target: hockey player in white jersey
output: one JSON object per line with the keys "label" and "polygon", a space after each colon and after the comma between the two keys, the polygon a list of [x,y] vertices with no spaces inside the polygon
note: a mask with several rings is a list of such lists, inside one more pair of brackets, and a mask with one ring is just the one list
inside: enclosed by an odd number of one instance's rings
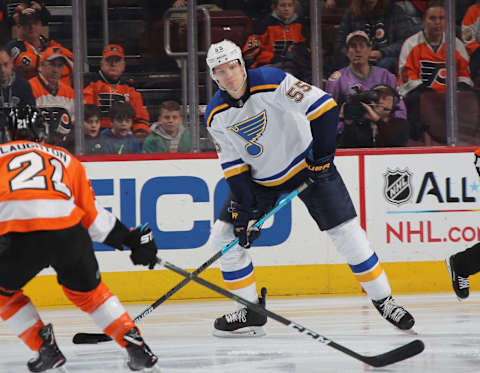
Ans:
{"label": "hockey player in white jersey", "polygon": [[[234,293],[250,301],[265,305],[265,294],[259,299],[257,295],[253,264],[248,249],[260,233],[259,229],[252,229],[252,224],[273,207],[280,196],[296,188],[309,177],[315,182],[299,195],[321,231],[326,231],[338,251],[344,256],[352,271],[384,318],[400,329],[410,329],[414,324],[414,317],[392,299],[390,285],[380,263],[356,217],[355,209],[342,179],[333,162],[336,145],[336,129],[338,118],[338,108],[336,103],[326,92],[276,68],[263,67],[246,71],[240,48],[228,39],[210,46],[207,55],[207,62],[212,78],[220,88],[209,103],[205,115],[207,127],[216,144],[219,159],[231,192],[212,230],[210,244],[216,252],[238,236],[239,244],[221,257],[221,270],[227,288]],[[215,320],[213,334],[220,337],[265,335],[262,327],[267,321],[266,317],[238,305],[238,310]]]}

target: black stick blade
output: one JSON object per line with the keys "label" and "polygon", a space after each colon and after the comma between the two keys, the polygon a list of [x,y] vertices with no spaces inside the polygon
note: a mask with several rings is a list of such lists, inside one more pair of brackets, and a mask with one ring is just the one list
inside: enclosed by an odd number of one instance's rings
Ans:
{"label": "black stick blade", "polygon": [[416,355],[422,352],[425,347],[424,343],[420,340],[414,340],[414,341],[395,349],[379,355],[369,357],[365,357],[361,360],[370,365],[376,367],[381,367],[385,366],[407,359]]}
{"label": "black stick blade", "polygon": [[76,333],[71,341],[75,344],[95,344],[103,342],[111,341],[113,339],[112,338],[105,334],[101,333]]}

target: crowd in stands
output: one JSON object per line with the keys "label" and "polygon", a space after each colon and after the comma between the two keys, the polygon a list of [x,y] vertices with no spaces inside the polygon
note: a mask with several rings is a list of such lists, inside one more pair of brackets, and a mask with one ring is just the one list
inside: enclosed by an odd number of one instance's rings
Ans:
{"label": "crowd in stands", "polygon": [[[327,0],[321,3],[326,11],[341,10],[343,14],[333,29],[334,45],[330,55],[323,54],[323,89],[336,100],[340,108],[337,136],[338,147],[390,147],[433,144],[429,130],[432,125],[422,114],[422,103],[429,94],[444,95],[446,86],[446,53],[445,34],[447,17],[444,3],[440,0]],[[73,150],[73,128],[75,121],[72,83],[73,55],[69,49],[43,35],[49,19],[48,1],[0,1],[0,28],[8,37],[0,51],[0,105],[5,109],[32,104],[39,108],[55,136],[55,143]],[[103,50],[98,70],[86,77],[84,84],[84,116],[85,154],[167,153],[191,151],[191,134],[183,115],[184,111],[176,100],[167,99],[157,109],[147,108],[134,80],[125,75],[127,63],[124,45],[110,43]],[[310,39],[309,0],[275,0],[260,2],[249,0],[198,0],[198,5],[209,4],[217,9],[242,11],[252,19],[252,32],[244,37],[242,48],[247,68],[273,65],[311,84],[312,74]],[[457,90],[477,93],[480,86],[480,0],[457,0],[455,4],[457,27],[456,53]],[[189,0],[153,1],[144,0],[146,25],[159,21],[168,8],[185,8]]]}

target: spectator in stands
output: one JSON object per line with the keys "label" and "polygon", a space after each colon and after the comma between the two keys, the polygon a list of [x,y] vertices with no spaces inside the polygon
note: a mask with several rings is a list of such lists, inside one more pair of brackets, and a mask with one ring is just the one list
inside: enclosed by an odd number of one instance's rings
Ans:
{"label": "spectator in stands", "polygon": [[115,102],[129,103],[134,108],[133,128],[132,130],[135,137],[141,141],[147,136],[150,131],[149,122],[149,115],[147,109],[145,108],[141,94],[135,89],[133,80],[124,78],[123,75],[126,66],[124,49],[121,45],[111,44],[105,47],[103,51],[100,69],[90,80],[86,81],[84,92],[84,99],[85,103],[98,105],[102,113],[102,120],[101,124],[102,128],[111,128],[111,122],[109,114],[112,106]]}
{"label": "spectator in stands", "polygon": [[456,25],[461,27],[463,19],[469,7],[476,3],[476,0],[456,0],[455,3],[455,11]]}
{"label": "spectator in stands", "polygon": [[[306,36],[308,31],[304,22],[300,20],[295,12],[295,0],[273,0],[272,5],[272,13],[260,22],[257,22],[254,27],[254,34],[249,36],[243,48],[244,55],[247,66],[253,68],[268,65],[275,66],[293,74],[299,76],[301,72],[296,70],[289,62],[293,60],[305,58],[307,51],[305,46]],[[290,57],[286,54],[298,54],[299,55]],[[293,48],[302,44],[304,48]]]}
{"label": "spectator in stands", "polygon": [[[445,39],[446,15],[443,0],[432,0],[427,6],[423,17],[425,28],[407,39],[402,46],[399,61],[399,82],[400,86],[399,93],[405,100],[408,111],[408,119],[411,126],[410,135],[412,139],[423,141],[427,125],[420,120],[420,97],[424,92],[433,91],[444,93],[446,89],[446,46]],[[462,42],[456,37],[456,58],[457,90],[470,90],[473,85],[469,70],[469,56]]]}
{"label": "spectator in stands", "polygon": [[394,0],[396,4],[400,6],[411,20],[415,26],[416,32],[423,28],[423,14],[429,0]]}
{"label": "spectator in stands", "polygon": [[[390,147],[405,146],[409,138],[409,125],[406,119],[393,116],[397,110],[400,99],[397,92],[391,87],[383,84],[379,84],[367,92],[370,97],[355,103],[352,102],[346,103],[340,113],[339,119],[344,122],[344,128],[337,138],[338,146],[345,148],[374,147]],[[346,117],[348,111],[350,116]],[[354,105],[358,107],[353,109]]]}
{"label": "spectator in stands", "polygon": [[101,138],[100,135],[101,112],[98,106],[91,104],[85,104],[84,107],[84,150],[85,154],[101,154],[105,153],[104,149],[104,145],[105,139]]}
{"label": "spectator in stands", "polygon": [[111,128],[109,128],[102,130],[100,136],[103,141],[104,139],[104,154],[119,154],[140,153],[141,149],[139,141],[131,133],[134,119],[137,117],[134,108],[127,102],[113,102],[110,109]]}
{"label": "spectator in stands", "polygon": [[346,11],[340,25],[336,35],[337,69],[343,68],[349,64],[344,44],[347,35],[356,30],[362,30],[366,32],[372,42],[372,50],[369,57],[369,62],[374,65],[385,68],[395,74],[400,50],[403,41],[415,31],[412,22],[405,13],[401,7],[389,0],[352,0],[350,9]]}
{"label": "spectator in stands", "polygon": [[161,104],[157,122],[153,123],[151,129],[150,133],[143,143],[143,153],[184,152],[189,152],[191,148],[190,132],[183,124],[183,118],[180,105],[176,101],[168,100]]}
{"label": "spectator in stands", "polygon": [[469,64],[471,76],[476,85],[480,84],[480,0],[477,0],[476,3],[469,7],[463,19],[461,29],[462,27],[462,38],[470,58],[470,64]]}
{"label": "spectator in stands", "polygon": [[3,110],[13,108],[15,107],[28,105],[35,106],[35,99],[30,85],[27,80],[26,80],[14,70],[13,60],[9,54],[9,50],[3,46],[0,50],[0,108]]}
{"label": "spectator in stands", "polygon": [[66,142],[74,121],[74,90],[69,86],[61,81],[62,72],[64,67],[68,62],[68,57],[64,54],[66,49],[56,46],[50,46],[40,55],[39,66],[39,74],[33,78],[29,80],[37,106],[41,111],[45,120],[49,123],[50,133],[52,137],[48,143],[67,147],[71,145]]}
{"label": "spectator in stands", "polygon": [[21,75],[27,79],[35,77],[38,73],[38,68],[40,64],[40,54],[48,48],[54,46],[63,50],[63,54],[66,58],[66,62],[63,67],[61,79],[67,85],[72,86],[71,76],[73,69],[73,56],[71,52],[56,42],[41,35],[41,32],[43,15],[42,11],[35,8],[29,8],[24,4],[20,4],[15,11],[14,18],[18,19],[17,28],[17,40],[10,41],[7,45],[11,55],[14,59],[15,66]]}
{"label": "spectator in stands", "polygon": [[29,1],[29,2],[14,0],[0,0],[0,45],[5,45],[9,41],[13,39],[12,33],[12,29],[17,23],[18,19],[18,15],[14,17],[17,6],[23,4],[23,6],[33,8],[41,11],[42,21],[42,26],[48,26],[48,22],[50,14],[46,7],[44,6],[43,1]]}
{"label": "spectator in stands", "polygon": [[[405,105],[396,92],[397,88],[396,77],[386,69],[370,65],[368,61],[372,46],[368,35],[363,31],[358,30],[348,34],[346,41],[347,55],[350,61],[349,66],[333,73],[326,83],[325,90],[341,105],[340,118],[337,128],[339,146],[348,147],[394,146],[405,146],[408,139],[408,126]],[[376,87],[377,91],[371,91]]]}

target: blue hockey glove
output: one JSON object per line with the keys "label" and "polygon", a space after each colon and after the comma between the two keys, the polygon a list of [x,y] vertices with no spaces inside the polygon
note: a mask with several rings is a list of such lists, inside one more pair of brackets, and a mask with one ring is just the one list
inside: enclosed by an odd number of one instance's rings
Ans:
{"label": "blue hockey glove", "polygon": [[130,231],[124,242],[126,246],[130,247],[131,251],[130,259],[135,265],[139,264],[140,265],[149,266],[149,269],[153,269],[156,263],[157,247],[154,241],[152,232],[148,225],[149,224],[143,224]]}
{"label": "blue hockey glove", "polygon": [[326,156],[313,161],[310,157],[306,157],[307,168],[309,172],[309,176],[315,183],[326,177],[333,171],[334,167],[333,161],[334,155],[330,154]]}
{"label": "blue hockey glove", "polygon": [[260,236],[260,227],[253,226],[258,220],[260,216],[259,215],[258,210],[252,209],[247,209],[243,208],[240,204],[234,201],[231,201],[231,205],[229,210],[231,214],[234,227],[234,232],[235,236],[239,239],[239,245],[245,248],[250,248],[251,244]]}

